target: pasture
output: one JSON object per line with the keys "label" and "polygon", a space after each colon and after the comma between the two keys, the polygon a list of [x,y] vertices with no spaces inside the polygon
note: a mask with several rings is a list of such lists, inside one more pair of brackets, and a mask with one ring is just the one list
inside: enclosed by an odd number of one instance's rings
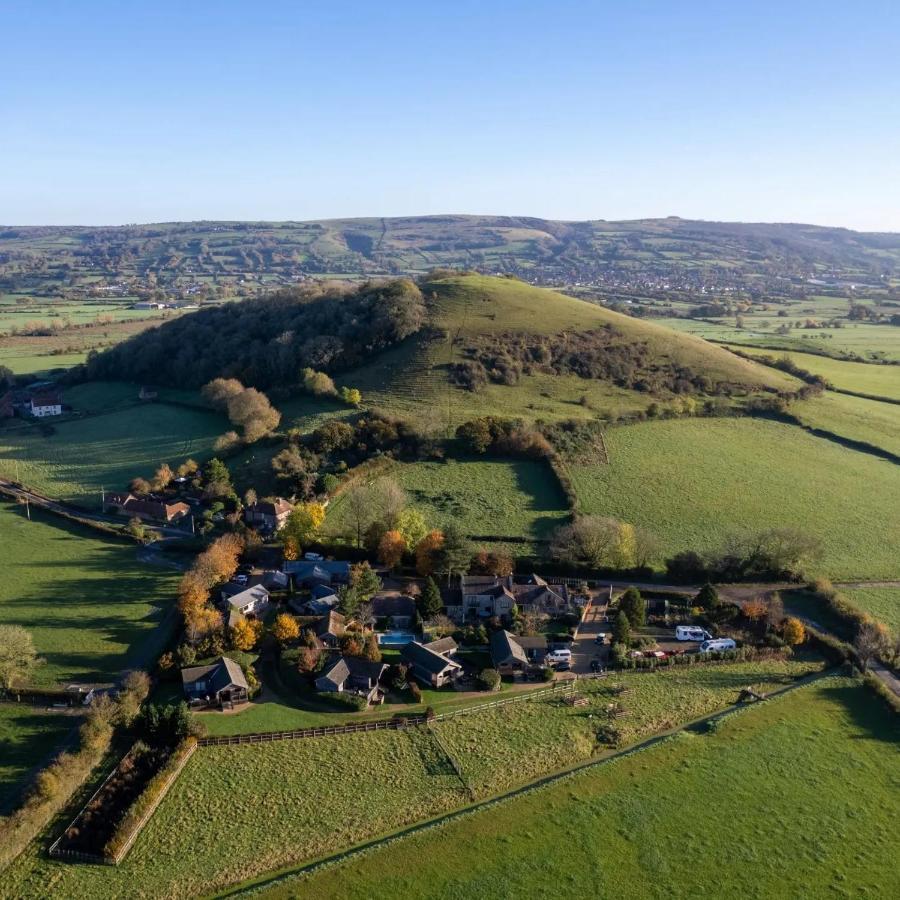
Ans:
{"label": "pasture", "polygon": [[849,439],[867,443],[900,457],[900,404],[893,404],[830,392],[821,396],[792,404],[790,410],[804,425],[829,432]]}
{"label": "pasture", "polygon": [[[559,700],[538,700],[503,707],[497,712],[475,712],[434,726],[403,732],[393,731],[238,746],[201,748],[192,758],[123,863],[117,869],[66,865],[49,861],[33,851],[13,866],[8,875],[11,887],[30,895],[38,884],[52,882],[61,895],[99,898],[119,894],[138,882],[148,897],[193,895],[326,854],[469,803],[471,795],[453,769],[441,744],[461,747],[459,761],[477,796],[484,796],[603,751],[593,736],[599,723],[596,707],[592,721],[584,710],[561,706]],[[635,717],[629,737],[682,722],[733,703],[740,687],[753,682],[765,689],[784,684],[822,664],[801,660],[716,667],[702,671],[623,676],[636,691],[626,700]],[[220,833],[209,826],[210,820],[230,822],[229,852],[223,856]],[[465,748],[478,742],[488,761],[484,770],[475,771],[476,755]],[[602,686],[588,688],[601,703]]]}
{"label": "pasture", "polygon": [[101,682],[114,680],[123,669],[150,665],[160,650],[160,625],[174,601],[177,578],[170,570],[138,563],[134,543],[103,538],[96,533],[34,509],[29,523],[22,508],[0,504],[0,554],[4,575],[0,587],[0,623],[21,625],[30,632],[44,664],[36,669],[33,682],[40,685],[70,682]]}
{"label": "pasture", "polygon": [[46,712],[30,706],[1,703],[0,708],[0,819],[16,806],[23,790],[27,785],[29,773],[34,769],[40,768],[56,751],[61,743],[81,722],[80,717]]}
{"label": "pasture", "polygon": [[894,748],[900,734],[881,702],[854,680],[831,678],[727,718],[710,734],[685,733],[639,753],[597,765],[538,789],[377,848],[309,875],[286,878],[259,893],[268,900],[302,896],[329,898],[391,898],[399,896],[462,896],[476,900],[498,900],[512,896],[694,897],[708,896],[780,897],[861,895],[888,900],[900,893],[895,822],[900,812],[897,790],[900,762]]}
{"label": "pasture", "polygon": [[606,434],[610,465],[571,466],[571,473],[583,511],[639,524],[656,534],[661,542],[661,557],[683,550],[716,550],[729,534],[786,526],[795,527],[821,538],[824,553],[814,572],[840,580],[891,578],[900,575],[900,530],[896,526],[900,499],[900,467],[812,435],[797,427],[755,418],[656,421],[610,429]]}
{"label": "pasture", "polygon": [[759,327],[755,317],[746,317],[745,328],[737,328],[732,320],[709,321],[681,318],[666,318],[658,321],[672,329],[714,341],[748,347],[775,347],[789,351],[821,353],[837,357],[855,355],[863,359],[884,359],[894,361],[900,360],[900,335],[897,328],[891,326],[846,322],[840,329],[793,329],[786,335],[776,334],[773,326],[785,320],[773,319],[767,324],[771,327]]}
{"label": "pasture", "polygon": [[741,351],[750,355],[786,356],[803,369],[823,377],[837,388],[878,397],[884,397],[900,401],[900,366],[856,362],[841,360],[809,353],[772,351],[739,346]]}
{"label": "pasture", "polygon": [[131,385],[88,384],[63,393],[65,402],[76,404],[82,397],[90,414],[50,424],[15,420],[0,427],[0,476],[17,480],[51,497],[91,508],[99,508],[101,487],[108,491],[124,490],[134,476],[149,476],[163,460],[174,465],[189,457],[201,460],[211,455],[215,438],[228,429],[225,418],[215,412],[160,403],[142,405],[125,403],[124,394],[135,392]]}
{"label": "pasture", "polygon": [[580,683],[577,690],[589,699],[588,707],[569,707],[559,697],[517,704],[437,722],[433,727],[456,760],[477,796],[486,796],[588,758],[597,752],[596,731],[607,719],[605,712],[610,704],[621,703],[629,715],[615,721],[624,746],[735,703],[740,689],[752,684],[763,694],[822,668],[821,660],[801,656],[793,660],[771,660],[704,668],[671,668],[651,674],[617,674],[614,680],[632,691],[620,698],[611,690],[611,680]]}
{"label": "pasture", "polygon": [[[469,536],[507,537],[529,541],[546,539],[554,528],[565,521],[568,515],[565,500],[549,467],[542,461],[516,460],[449,460],[442,462],[396,463],[389,473],[407,492],[412,505],[419,509],[430,527],[445,527],[453,521]],[[352,531],[346,502],[339,498],[329,510],[327,528],[332,532],[347,533]]]}
{"label": "pasture", "polygon": [[[51,882],[57,895],[90,898],[131,895],[139,883],[142,897],[197,896],[261,873],[348,846],[367,837],[422,819],[465,802],[461,784],[432,736],[423,729],[404,733],[392,731],[255,745],[201,749],[193,756],[124,862],[118,868],[65,865],[47,860],[32,849],[9,869],[0,896],[38,895]],[[224,856],[221,829],[209,826],[212,821],[228,822],[228,851]]]}
{"label": "pasture", "polygon": [[860,588],[841,589],[841,593],[855,606],[880,621],[884,623],[896,633],[900,635],[900,587],[866,587]]}

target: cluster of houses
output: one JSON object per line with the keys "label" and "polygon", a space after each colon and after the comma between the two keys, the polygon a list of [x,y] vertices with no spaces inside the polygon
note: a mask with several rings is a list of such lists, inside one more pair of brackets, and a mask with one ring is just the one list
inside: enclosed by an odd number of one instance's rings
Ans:
{"label": "cluster of houses", "polygon": [[63,404],[61,394],[51,385],[36,385],[29,388],[19,389],[15,388],[7,390],[0,398],[0,418],[11,418],[17,415],[24,418],[44,418],[62,415],[63,411]]}
{"label": "cluster of houses", "polygon": [[[139,497],[130,492],[110,493],[104,499],[104,512],[138,519],[153,524],[175,525],[188,521],[194,511],[191,504],[166,494],[151,494],[145,497]],[[245,508],[243,514],[246,523],[265,535],[274,533],[283,526],[293,508],[292,504],[281,498],[258,502]]]}
{"label": "cluster of houses", "polygon": [[[311,629],[321,650],[330,652],[326,665],[314,681],[318,692],[353,694],[372,704],[384,702],[383,681],[388,665],[337,652],[343,638],[355,625],[338,611],[339,588],[350,581],[350,563],[342,561],[307,559],[283,563],[282,570],[271,570],[254,576],[241,575],[221,589],[220,604],[229,626],[247,616],[262,617],[271,603],[270,591],[293,586],[288,606],[297,614],[317,617]],[[479,620],[495,617],[508,622],[515,606],[524,611],[556,616],[577,608],[565,585],[549,583],[536,574],[522,577],[461,576],[458,585],[446,592],[447,613],[460,626]],[[394,590],[378,593],[371,601],[372,616],[381,627],[403,635],[399,658],[407,667],[408,677],[431,689],[453,685],[472,674],[457,656],[458,644],[451,636],[424,642],[408,631],[416,614],[415,600]],[[224,656],[211,665],[182,670],[185,694],[194,704],[225,707],[248,700],[247,683],[239,666]],[[518,636],[500,628],[490,633],[490,663],[503,676],[518,676],[536,672],[544,664],[547,653],[556,645],[544,635]]]}

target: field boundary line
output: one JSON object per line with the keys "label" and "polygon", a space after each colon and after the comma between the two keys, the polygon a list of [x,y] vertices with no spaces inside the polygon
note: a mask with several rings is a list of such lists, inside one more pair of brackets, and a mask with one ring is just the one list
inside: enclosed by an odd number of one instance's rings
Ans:
{"label": "field boundary line", "polygon": [[431,722],[428,723],[428,731],[433,737],[436,743],[448,760],[455,773],[472,802],[476,801],[476,795],[474,789],[470,784],[465,776],[461,766],[442,740],[438,731],[434,729]]}
{"label": "field boundary line", "polygon": [[[739,702],[720,710],[651,736],[599,759],[592,758],[543,776],[529,783],[421,822],[369,840],[336,854],[284,869],[279,873],[259,877],[243,885],[236,885],[206,896],[210,898],[226,898],[253,895],[259,891],[270,888],[281,882],[287,883],[368,853],[408,837],[434,829],[501,804],[520,796],[524,796],[577,775],[592,768],[598,768],[622,758],[636,754],[671,739],[679,733],[736,713],[753,709],[762,704]],[[831,668],[805,677],[768,694],[765,701],[776,699],[801,688],[808,687],[825,678],[840,677],[838,668]]]}
{"label": "field boundary line", "polygon": [[385,730],[404,730],[411,727],[418,727],[428,720],[424,714],[405,718],[383,719],[369,722],[349,723],[344,725],[322,726],[312,726],[307,728],[284,731],[260,732],[238,735],[204,737],[198,739],[198,746],[212,746],[263,743],[271,742]]}
{"label": "field boundary line", "polygon": [[144,815],[134,827],[126,842],[118,852],[112,856],[113,864],[118,865],[130,850],[137,838],[159,806],[191,757],[196,752],[198,744],[194,743],[189,746],[178,763],[162,786],[159,792]]}

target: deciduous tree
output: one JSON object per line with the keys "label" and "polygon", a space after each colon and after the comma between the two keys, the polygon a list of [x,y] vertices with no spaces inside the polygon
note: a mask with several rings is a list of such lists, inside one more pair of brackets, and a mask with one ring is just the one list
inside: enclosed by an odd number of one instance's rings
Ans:
{"label": "deciduous tree", "polygon": [[236,650],[245,651],[249,651],[253,649],[262,635],[263,629],[262,621],[257,620],[243,619],[236,622],[229,630],[229,635],[232,645]]}
{"label": "deciduous tree", "polygon": [[381,563],[391,569],[395,568],[401,561],[407,546],[407,544],[402,534],[397,530],[389,530],[383,535],[379,543],[378,552],[378,556]]}
{"label": "deciduous tree", "polygon": [[276,617],[272,627],[272,635],[280,644],[284,645],[298,638],[300,633],[299,626],[296,619],[291,615],[287,613],[280,613]]}
{"label": "deciduous tree", "polygon": [[444,534],[440,530],[434,529],[427,534],[416,546],[415,550],[416,562],[416,569],[419,575],[425,576],[433,574],[436,570],[437,560],[437,555],[444,543]]}
{"label": "deciduous tree", "polygon": [[18,625],[0,625],[0,686],[8,690],[26,681],[39,663],[33,640],[29,632],[24,628]]}

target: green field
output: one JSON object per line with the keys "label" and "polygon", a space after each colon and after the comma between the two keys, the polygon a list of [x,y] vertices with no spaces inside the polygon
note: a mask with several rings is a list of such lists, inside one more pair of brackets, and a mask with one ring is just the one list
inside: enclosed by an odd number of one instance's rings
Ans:
{"label": "green field", "polygon": [[97,413],[48,425],[15,420],[0,427],[0,476],[19,481],[51,497],[95,508],[99,507],[101,487],[108,491],[124,490],[134,476],[149,476],[163,460],[175,464],[190,456],[201,460],[211,454],[215,438],[228,429],[226,420],[216,413],[161,403],[124,405],[126,393],[133,396],[136,389],[128,385],[92,385],[78,387],[63,393],[64,402],[75,404],[81,396],[88,409]]}
{"label": "green field", "polygon": [[0,819],[15,807],[31,771],[40,767],[56,750],[67,735],[81,723],[79,718],[63,714],[47,713],[40,709],[28,706],[3,703],[0,707]]}
{"label": "green field", "polygon": [[[0,887],[0,896],[40,896],[51,886],[56,896],[87,898],[196,896],[265,871],[355,843],[366,836],[408,824],[465,802],[462,786],[429,732],[421,730],[407,732],[383,732],[244,746],[200,749],[190,761],[124,862],[117,868],[61,864],[49,861],[33,849],[11,867]],[[210,827],[212,822],[226,823],[228,852],[224,854],[220,827]]]}
{"label": "green field", "polygon": [[829,679],[727,719],[711,734],[684,734],[640,753],[597,766],[547,786],[299,878],[289,879],[261,892],[269,900],[303,897],[332,898],[455,897],[494,900],[515,896],[616,897],[785,897],[863,896],[888,900],[900,894],[896,827],[900,760],[896,754],[897,728],[880,701],[854,681]]}
{"label": "green field", "polygon": [[[435,725],[440,741],[427,729],[342,736],[230,747],[201,748],[189,763],[122,865],[115,869],[55,864],[32,852],[9,870],[9,884],[26,895],[45,882],[63,896],[107,897],[139,883],[145,897],[190,895],[315,857],[467,803],[471,797],[442,749],[441,741],[461,747],[459,761],[477,796],[484,796],[601,751],[593,736],[598,724],[597,709],[571,708],[557,699],[526,701],[503,709],[503,714],[477,712]],[[815,662],[738,664],[688,672],[625,676],[623,680],[636,688],[627,701],[635,716],[632,735],[666,727],[729,705],[749,682],[772,688],[821,665]],[[481,777],[472,767],[474,755],[463,750],[477,742],[492,761],[504,747],[509,755],[501,776]],[[223,857],[220,835],[209,827],[210,819],[230,822],[229,853]],[[588,689],[597,704],[604,688],[596,684]]]}
{"label": "green field", "polygon": [[730,533],[792,525],[821,538],[825,549],[820,572],[840,580],[890,578],[900,576],[900,470],[893,464],[813,436],[794,426],[747,418],[657,421],[610,429],[606,436],[610,465],[572,466],[571,473],[584,511],[614,517],[646,527],[660,538],[664,555],[683,550],[715,550]]}
{"label": "green field", "polygon": [[629,715],[616,721],[624,745],[708,714],[735,702],[740,690],[750,684],[765,693],[821,668],[821,660],[801,657],[790,661],[775,660],[707,668],[666,670],[651,674],[625,674],[615,679],[633,691],[619,699],[606,681],[580,683],[578,691],[590,701],[587,707],[570,707],[560,697],[532,703],[523,703],[442,721],[433,726],[458,763],[476,795],[485,796],[585,759],[597,752],[595,736],[598,726],[606,720],[605,710],[610,703],[620,702]]}
{"label": "green field", "polygon": [[[755,317],[748,317],[743,329],[736,328],[732,319],[712,322],[683,318],[661,319],[661,323],[682,333],[694,335],[710,340],[748,347],[774,347],[789,351],[823,353],[834,356],[854,355],[864,359],[880,358],[900,362],[900,329],[886,325],[847,323],[840,329],[793,329],[785,336],[776,334],[774,328],[759,328],[754,326]],[[771,319],[770,325],[775,326],[783,320]],[[796,319],[804,319],[804,315],[798,315]]]}
{"label": "green field", "polygon": [[894,587],[868,587],[862,588],[841,589],[841,593],[855,606],[887,625],[896,633],[900,633],[900,588]]}
{"label": "green field", "polygon": [[23,625],[33,636],[39,655],[47,661],[35,671],[35,683],[110,681],[128,666],[149,665],[161,648],[153,636],[174,599],[177,578],[170,570],[138,563],[134,543],[101,538],[94,532],[32,509],[33,522],[26,520],[23,507],[0,505],[0,558],[5,576],[0,584],[0,623]]}
{"label": "green field", "polygon": [[816,429],[821,429],[852,440],[865,442],[900,457],[900,404],[893,404],[830,392],[821,396],[792,404],[790,410],[803,424]]}
{"label": "green field", "polygon": [[785,352],[762,350],[746,347],[738,347],[742,351],[751,355],[786,356],[803,369],[825,378],[838,389],[876,396],[881,396],[900,401],[900,366],[854,362],[834,359],[809,353]]}
{"label": "green field", "polygon": [[[407,492],[413,505],[420,510],[430,527],[444,527],[452,521],[459,525],[467,535],[539,539],[546,539],[554,528],[566,520],[568,514],[565,501],[554,476],[544,462],[521,460],[448,460],[443,462],[397,463],[389,472]],[[329,511],[328,528],[342,533],[352,531],[346,504],[340,498]]]}

